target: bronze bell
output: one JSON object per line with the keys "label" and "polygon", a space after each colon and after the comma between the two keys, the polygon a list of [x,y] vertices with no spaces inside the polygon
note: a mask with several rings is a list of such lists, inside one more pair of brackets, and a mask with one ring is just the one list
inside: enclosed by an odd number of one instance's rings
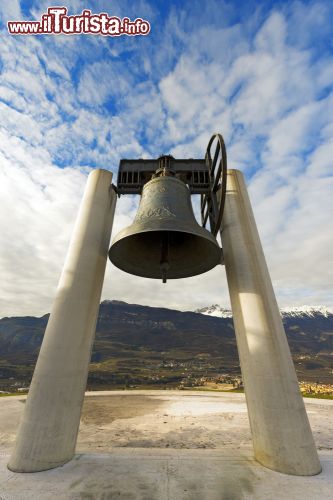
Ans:
{"label": "bronze bell", "polygon": [[190,198],[190,191],[184,182],[169,174],[167,175],[157,176],[144,185],[142,192],[139,208],[133,224],[121,231],[115,238],[109,251],[109,257],[113,264],[122,270],[134,275],[150,278],[162,279],[165,284],[167,279],[185,278],[203,273],[211,269],[221,262],[221,250],[214,236],[210,232],[199,225],[195,219]]}

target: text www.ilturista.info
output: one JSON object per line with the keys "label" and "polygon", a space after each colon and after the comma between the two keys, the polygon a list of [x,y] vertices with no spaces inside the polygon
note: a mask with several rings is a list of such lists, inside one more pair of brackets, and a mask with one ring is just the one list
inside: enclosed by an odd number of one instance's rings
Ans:
{"label": "text www.ilturista.info", "polygon": [[148,35],[150,31],[150,24],[148,21],[138,18],[133,21],[126,17],[122,19],[115,16],[110,16],[106,13],[93,14],[90,10],[84,9],[81,15],[67,16],[67,7],[49,7],[47,13],[43,14],[40,21],[7,21],[8,33],[15,35],[32,35],[53,34],[57,35],[62,34],[68,35],[83,34],[90,34],[108,36],[117,36],[126,35],[131,36]]}

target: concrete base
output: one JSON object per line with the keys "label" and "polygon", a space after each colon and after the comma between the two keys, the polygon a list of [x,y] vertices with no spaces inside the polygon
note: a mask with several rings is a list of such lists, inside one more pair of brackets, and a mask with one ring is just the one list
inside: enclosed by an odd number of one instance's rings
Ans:
{"label": "concrete base", "polygon": [[315,500],[331,498],[333,489],[333,434],[331,430],[333,418],[333,401],[305,400],[316,441],[319,447],[323,471],[321,475],[306,477],[290,476],[278,473],[261,466],[254,458],[244,395],[238,394],[179,391],[119,391],[107,393],[88,393],[85,400],[78,439],[78,451],[73,460],[61,467],[48,471],[31,474],[19,474],[8,471],[6,465],[20,416],[24,408],[24,397],[0,398],[0,499],[5,500],[149,500],[239,500],[243,499],[262,500]]}
{"label": "concrete base", "polygon": [[85,499],[134,500],[239,500],[245,499],[260,500],[315,500],[332,498],[333,484],[333,457],[322,454],[323,474],[319,476],[303,478],[289,477],[261,467],[249,454],[207,450],[151,450],[126,448],[118,449],[106,454],[90,454],[76,455],[74,460],[62,467],[54,470],[22,477],[4,470],[4,456],[0,462],[1,499],[6,500],[77,500]]}

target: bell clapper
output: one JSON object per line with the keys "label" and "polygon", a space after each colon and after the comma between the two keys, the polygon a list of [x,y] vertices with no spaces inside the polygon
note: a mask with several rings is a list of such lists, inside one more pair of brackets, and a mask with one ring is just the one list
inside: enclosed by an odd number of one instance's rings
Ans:
{"label": "bell clapper", "polygon": [[162,235],[161,256],[160,264],[160,268],[162,272],[162,282],[165,283],[167,282],[167,272],[170,267],[169,262],[169,232],[166,232],[166,233]]}

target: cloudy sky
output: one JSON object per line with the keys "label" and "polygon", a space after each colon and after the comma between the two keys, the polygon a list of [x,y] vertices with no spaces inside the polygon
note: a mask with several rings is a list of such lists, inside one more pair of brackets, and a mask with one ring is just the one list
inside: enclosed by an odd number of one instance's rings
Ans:
{"label": "cloudy sky", "polygon": [[[109,169],[116,173],[120,158],[152,158],[169,153],[177,157],[202,157],[212,132],[221,132],[226,139],[229,167],[241,169],[245,174],[258,226],[279,304],[283,306],[333,304],[332,282],[333,112],[333,1],[321,1],[157,0],[67,1],[69,14],[80,14],[84,8],[134,20],[139,17],[151,22],[151,33],[145,37],[108,37],[88,35],[64,36],[12,36],[7,33],[7,20],[39,20],[52,1],[0,1],[1,36],[0,53],[0,180],[1,202],[0,220],[1,316],[24,315],[42,315],[50,310],[88,173],[93,168]],[[215,303],[228,307],[229,301],[224,268],[220,267],[199,277],[162,283],[125,274],[108,263],[102,298],[190,310]],[[118,202],[113,235],[133,220],[138,199],[123,196]]]}

